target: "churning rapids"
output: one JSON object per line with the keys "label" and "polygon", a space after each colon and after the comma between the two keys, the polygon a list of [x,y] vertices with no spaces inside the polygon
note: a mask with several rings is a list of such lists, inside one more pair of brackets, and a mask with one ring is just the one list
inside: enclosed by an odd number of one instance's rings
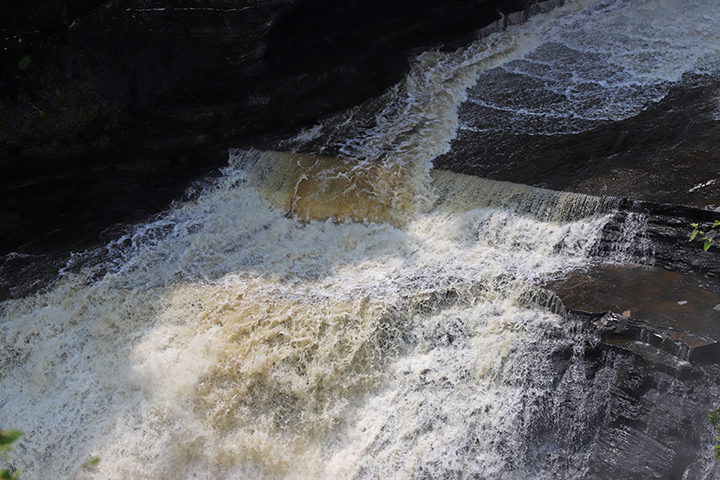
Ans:
{"label": "churning rapids", "polygon": [[[430,52],[418,56],[408,77],[381,97],[328,120],[269,151],[233,151],[221,177],[196,189],[189,199],[107,245],[104,259],[80,270],[69,268],[49,292],[0,304],[0,424],[27,432],[15,456],[25,479],[70,478],[334,478],[583,478],[586,450],[550,452],[541,458],[525,434],[536,413],[535,400],[552,386],[547,353],[556,342],[572,343],[576,332],[539,284],[588,265],[613,210],[613,200],[521,186],[432,169],[433,158],[452,153],[450,143],[460,128],[480,132],[497,128],[526,129],[542,135],[557,135],[632,116],[659,100],[686,73],[718,76],[720,69],[720,12],[713,1],[647,0],[574,0],[452,53]],[[510,73],[525,75],[527,96],[509,98],[497,79]],[[627,244],[638,241],[642,217],[632,217],[627,226]],[[624,261],[629,247],[620,240],[604,262]],[[94,454],[102,460],[90,470],[81,465]],[[458,108],[464,101],[473,116],[458,117]]]}

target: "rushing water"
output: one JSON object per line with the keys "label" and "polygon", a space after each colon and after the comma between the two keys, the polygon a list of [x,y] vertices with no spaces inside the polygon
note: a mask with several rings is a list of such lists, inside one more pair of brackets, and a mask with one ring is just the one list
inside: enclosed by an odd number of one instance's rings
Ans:
{"label": "rushing water", "polygon": [[[614,209],[612,200],[550,191],[431,169],[432,160],[448,151],[458,128],[480,131],[495,128],[531,129],[538,134],[561,134],[637,113],[663,96],[686,71],[715,74],[719,55],[720,14],[701,1],[575,1],[452,53],[429,52],[418,57],[408,78],[380,97],[302,133],[279,147],[304,153],[234,151],[221,177],[152,221],[136,227],[107,246],[104,261],[77,271],[71,268],[49,292],[0,304],[0,424],[26,431],[16,456],[27,478],[574,478],[583,474],[584,452],[556,452],[561,460],[538,463],[524,427],[533,420],[533,403],[552,383],[547,349],[574,336],[557,308],[549,308],[539,284],[584,267]],[[541,84],[542,101],[529,100],[505,90],[517,74]],[[98,454],[99,465],[85,469],[82,463]],[[457,117],[460,104],[475,114]],[[623,258],[620,244],[610,261]]]}

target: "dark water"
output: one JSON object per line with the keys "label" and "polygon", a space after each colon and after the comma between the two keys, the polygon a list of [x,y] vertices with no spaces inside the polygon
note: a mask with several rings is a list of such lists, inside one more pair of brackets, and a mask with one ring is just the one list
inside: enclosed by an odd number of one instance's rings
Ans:
{"label": "dark water", "polygon": [[[655,202],[689,205],[710,209],[720,209],[720,182],[717,178],[720,162],[717,153],[720,148],[720,130],[716,119],[718,82],[713,76],[687,75],[677,84],[670,86],[668,94],[656,103],[651,103],[635,116],[615,122],[605,122],[576,133],[545,135],[509,131],[476,132],[462,129],[453,143],[451,152],[436,159],[434,163],[437,167],[500,180],[513,181],[548,188],[597,195],[608,195]],[[460,108],[460,115],[487,117],[471,106]]]}

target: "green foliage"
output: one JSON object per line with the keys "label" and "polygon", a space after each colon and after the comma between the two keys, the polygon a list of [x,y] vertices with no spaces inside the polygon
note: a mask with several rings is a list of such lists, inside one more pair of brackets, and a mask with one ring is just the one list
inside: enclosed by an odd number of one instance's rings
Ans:
{"label": "green foliage", "polygon": [[[0,430],[0,457],[6,458],[8,457],[8,453],[12,448],[12,444],[25,434],[16,430],[10,430],[6,431]],[[12,473],[4,469],[0,469],[0,480],[14,480],[18,478],[21,469],[18,469],[13,473]]]}
{"label": "green foliage", "polygon": [[720,406],[718,408],[710,412],[709,416],[709,420],[711,424],[712,424],[717,428],[719,437],[715,442],[719,443],[714,446],[715,454],[715,460],[720,462]]}
{"label": "green foliage", "polygon": [[21,71],[25,71],[28,67],[31,61],[31,60],[30,56],[24,56],[18,63],[18,67]]}
{"label": "green foliage", "polygon": [[0,456],[7,457],[7,452],[11,450],[11,445],[21,437],[24,435],[22,432],[15,430],[4,431],[0,430]]}
{"label": "green foliage", "polygon": [[100,457],[98,456],[93,456],[85,462],[83,463],[82,468],[86,469],[100,462]]}
{"label": "green foliage", "polygon": [[[710,247],[715,244],[715,239],[704,231],[700,230],[700,225],[701,224],[697,223],[690,224],[693,228],[689,241],[691,242],[696,239],[700,240],[704,242],[703,247],[704,251],[708,251]],[[709,228],[713,229],[720,226],[720,220],[716,220]]]}
{"label": "green foliage", "polygon": [[[16,430],[10,430],[6,431],[0,430],[0,458],[8,458],[8,454],[12,449],[12,444],[24,435],[24,433]],[[17,480],[20,473],[20,467],[12,473],[4,469],[0,469],[0,480]],[[100,456],[93,456],[83,463],[80,468],[85,469],[89,469],[100,462]]]}
{"label": "green foliage", "polygon": [[19,469],[15,471],[16,472],[11,474],[8,470],[0,469],[0,480],[15,480],[18,478],[20,471]]}
{"label": "green foliage", "polygon": [[8,98],[0,115],[0,146],[13,150],[13,155],[35,158],[57,159],[80,154],[89,149],[104,149],[109,141],[103,127],[116,124],[123,108],[119,105],[105,100],[98,86],[98,81],[91,67],[79,59],[72,56],[69,47],[49,45],[35,49],[34,54],[24,57],[18,64],[18,71],[7,81],[9,90],[18,91]]}

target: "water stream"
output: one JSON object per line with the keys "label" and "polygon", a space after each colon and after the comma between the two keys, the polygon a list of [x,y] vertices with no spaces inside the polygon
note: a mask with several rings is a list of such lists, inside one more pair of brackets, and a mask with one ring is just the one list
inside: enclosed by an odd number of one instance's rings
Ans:
{"label": "water stream", "polygon": [[[686,44],[674,47],[666,32],[675,29],[674,17],[656,9],[698,12],[675,1],[574,1],[452,53],[430,52],[420,55],[407,78],[380,97],[303,132],[274,151],[235,150],[220,178],[199,186],[191,198],[106,245],[101,261],[67,270],[52,290],[0,304],[0,423],[27,432],[16,454],[25,478],[409,478],[582,478],[587,449],[555,453],[555,460],[540,461],[525,429],[537,413],[535,401],[553,386],[549,352],[556,344],[571,344],[576,333],[557,310],[537,301],[542,284],[586,268],[615,205],[614,199],[546,190],[432,169],[432,161],[441,154],[452,155],[451,142],[459,129],[480,128],[485,113],[472,126],[457,113],[475,104],[491,84],[478,81],[500,68],[518,73],[529,61],[548,66],[558,81],[531,76],[570,101],[555,112],[514,113],[547,120],[541,134],[558,134],[618,116],[631,116],[662,96],[668,84],[693,68],[707,71],[720,56],[718,15],[708,7],[706,24],[695,24],[703,48],[689,56]],[[607,86],[602,103],[556,86],[560,78],[579,78],[596,67],[579,68],[597,57],[621,74],[581,80],[572,85]],[[654,10],[662,31],[636,51],[640,37],[610,35],[612,28],[636,32]],[[561,41],[569,49],[569,39],[593,52],[557,64]],[[625,261],[623,242],[636,241],[635,219],[606,262]],[[595,28],[606,32],[603,51],[582,34]],[[83,469],[83,462],[98,454],[99,465]],[[503,82],[489,89],[499,96]]]}

